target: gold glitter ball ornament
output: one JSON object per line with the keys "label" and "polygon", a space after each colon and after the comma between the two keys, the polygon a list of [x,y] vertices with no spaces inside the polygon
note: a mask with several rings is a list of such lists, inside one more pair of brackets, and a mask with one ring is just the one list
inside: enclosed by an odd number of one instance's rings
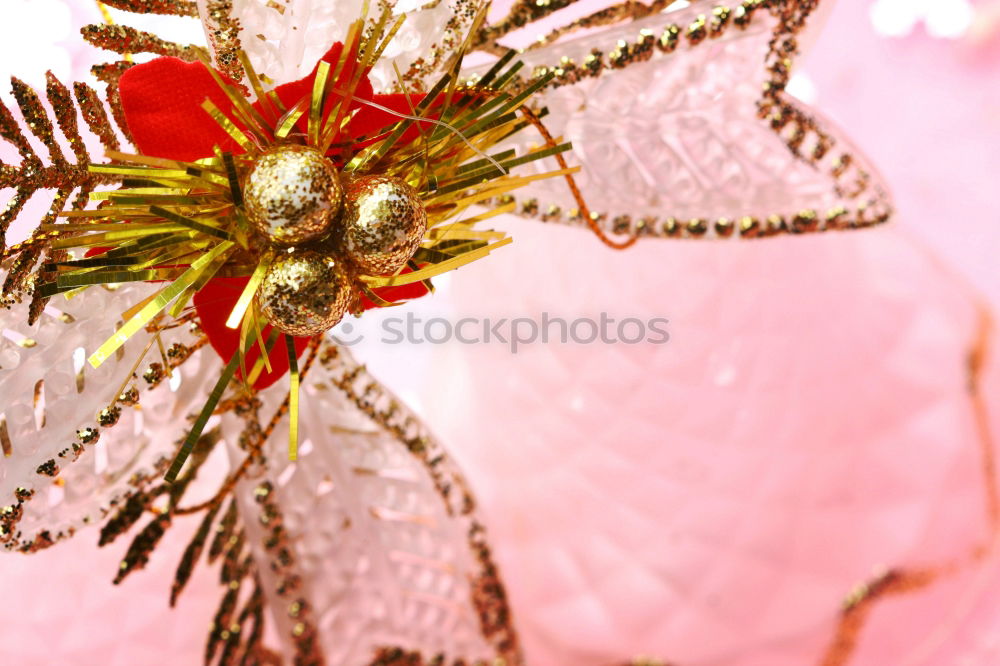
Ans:
{"label": "gold glitter ball ornament", "polygon": [[272,147],[260,156],[246,177],[244,184],[244,198],[247,217],[257,231],[279,245],[294,245],[324,237],[335,222],[343,201],[343,190],[335,166],[317,150],[310,147],[290,144]]}
{"label": "gold glitter ball ornament", "polygon": [[403,267],[418,248],[426,228],[426,211],[416,190],[400,179],[387,176],[363,176],[349,182],[345,190],[345,208],[341,223],[341,247],[343,252],[360,271],[372,275],[391,274]]}
{"label": "gold glitter ball ornament", "polygon": [[350,279],[339,267],[335,259],[311,250],[301,250],[290,254],[284,253],[278,256],[267,269],[257,294],[258,304],[270,323],[285,333],[297,336],[312,336],[320,334],[335,326],[347,311],[352,300],[352,287]]}

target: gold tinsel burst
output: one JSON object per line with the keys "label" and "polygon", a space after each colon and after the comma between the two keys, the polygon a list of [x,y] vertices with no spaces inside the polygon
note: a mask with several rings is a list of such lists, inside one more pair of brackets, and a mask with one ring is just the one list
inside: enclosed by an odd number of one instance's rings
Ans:
{"label": "gold tinsel burst", "polygon": [[336,325],[348,310],[352,300],[352,288],[349,278],[340,268],[334,258],[309,250],[301,250],[289,254],[283,253],[271,263],[264,276],[257,294],[258,305],[268,321],[283,332],[295,336],[311,336],[323,333]]}
{"label": "gold tinsel burst", "polygon": [[[490,217],[513,210],[513,204],[494,205],[509,193],[536,180],[574,173],[564,162],[558,170],[527,175],[511,174],[517,167],[567,151],[571,146],[542,133],[545,144],[521,154],[497,146],[527,127],[539,128],[538,116],[526,106],[551,78],[549,73],[525,87],[513,87],[519,65],[509,51],[473,84],[458,82],[463,47],[458,49],[452,66],[423,94],[403,92],[410,108],[402,114],[361,95],[365,73],[378,61],[404,20],[386,7],[376,19],[361,17],[350,26],[336,62],[319,61],[308,94],[290,106],[278,96],[241,50],[234,53],[250,87],[235,86],[204,60],[204,65],[225,96],[202,101],[204,115],[191,121],[216,124],[239,147],[230,152],[219,147],[194,162],[118,152],[117,145],[106,145],[109,162],[78,169],[88,179],[78,184],[100,208],[64,211],[65,221],[46,220],[28,243],[5,252],[37,286],[38,301],[96,286],[127,282],[155,282],[158,290],[123,314],[121,326],[88,359],[95,368],[113,356],[140,330],[198,316],[190,307],[194,295],[217,277],[245,278],[245,286],[225,318],[225,326],[239,333],[240,344],[224,368],[165,476],[174,481],[239,368],[248,390],[266,367],[279,335],[314,336],[331,329],[348,310],[395,305],[392,288],[420,282],[431,291],[430,279],[483,257],[511,241],[504,232],[480,228]],[[289,455],[295,452],[298,374],[294,353],[289,356]],[[374,109],[396,118],[362,138],[347,131],[355,118]],[[91,184],[119,180],[119,189],[88,191]],[[341,182],[351,184],[351,214],[347,214]],[[253,364],[245,363],[253,346],[261,348]],[[34,113],[35,103],[25,93],[22,106]],[[0,126],[10,127],[9,114],[0,114]],[[270,322],[276,328],[266,337],[262,328]],[[27,271],[42,256],[46,257],[34,272]],[[97,255],[86,253],[92,248],[108,248]]]}
{"label": "gold tinsel burst", "polygon": [[248,175],[244,186],[245,206],[248,219],[258,232],[277,244],[294,245],[321,238],[327,234],[342,206],[343,192],[339,177],[332,163],[315,148],[292,144],[280,144],[265,151],[255,162]]}
{"label": "gold tinsel burst", "polygon": [[346,202],[340,230],[342,252],[361,272],[373,275],[391,274],[403,268],[412,257],[420,244],[426,229],[427,215],[418,193],[400,178],[379,175],[358,177],[349,182],[346,188]]}

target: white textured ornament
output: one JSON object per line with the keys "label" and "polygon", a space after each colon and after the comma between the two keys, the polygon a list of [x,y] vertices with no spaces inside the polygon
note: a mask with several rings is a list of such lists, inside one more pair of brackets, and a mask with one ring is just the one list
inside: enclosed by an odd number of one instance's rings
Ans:
{"label": "white textured ornament", "polygon": [[[274,612],[283,650],[290,662],[302,657],[300,635],[314,636],[327,663],[348,666],[368,666],[378,648],[394,647],[471,662],[512,655],[499,646],[512,636],[501,630],[487,635],[480,623],[498,603],[483,591],[492,580],[477,545],[484,536],[463,477],[417,417],[351,358],[347,350],[328,343],[302,385],[298,461],[288,461],[285,437],[273,436],[265,444],[266,467],[259,467],[237,486],[236,494],[269,605],[274,609],[308,608],[308,613]],[[272,414],[287,394],[281,383],[259,394],[263,402],[261,414]],[[236,442],[245,423],[229,413],[222,418],[226,442]],[[268,538],[279,524],[287,540],[286,554]],[[240,461],[246,454],[231,446],[233,458]],[[275,430],[283,433],[289,423],[285,416]],[[289,585],[290,576],[302,583]]]}
{"label": "white textured ornament", "polygon": [[[711,237],[732,235],[738,220],[780,218],[782,224],[810,224],[830,214],[849,226],[883,222],[892,207],[881,177],[847,137],[815,110],[784,93],[765,119],[759,116],[763,84],[770,79],[771,46],[788,41],[799,55],[812,43],[833,2],[822,1],[800,34],[782,33],[776,13],[758,7],[737,25],[735,3],[716,33],[713,28],[715,0],[672,3],[662,12],[585,32],[571,32],[541,47],[532,42],[537,36],[567,20],[560,13],[509,33],[502,43],[522,47],[520,76],[524,85],[540,71],[558,71],[570,62],[581,72],[577,80],[546,86],[529,106],[549,110],[544,122],[551,135],[573,143],[566,161],[582,170],[575,178],[598,225],[614,233]],[[360,0],[332,4],[309,0],[288,0],[280,14],[264,0],[233,0],[233,14],[240,22],[242,43],[255,65],[281,83],[306,75],[311,64],[344,35],[361,10]],[[393,62],[404,72],[415,61],[431,62],[448,20],[462,21],[461,2],[441,3],[414,9],[370,76],[376,92],[386,92],[395,82]],[[578,204],[563,179],[545,179],[530,184],[517,193],[518,212],[575,225],[584,225]],[[545,141],[532,129],[519,133],[506,145],[521,154]],[[773,117],[783,105],[816,125],[805,128]],[[560,169],[560,164],[550,157],[518,169],[524,174]],[[487,70],[489,64],[466,68],[462,74],[473,78]],[[646,55],[615,64],[614,58],[643,50]],[[426,86],[438,72],[428,71],[416,80]],[[668,30],[677,31],[671,47],[662,46]],[[579,2],[578,15],[600,7]],[[692,26],[700,26],[702,38],[691,38]],[[695,222],[692,233],[675,225]],[[397,2],[396,12],[413,9]],[[496,6],[500,16],[510,7]]]}
{"label": "white textured ornament", "polygon": [[[231,0],[232,16],[240,24],[242,46],[256,69],[279,83],[295,80],[307,75],[314,65],[335,42],[342,42],[350,26],[361,14],[363,3],[359,0],[331,2],[324,0],[288,0],[279,4],[266,0]],[[421,4],[413,0],[393,3],[395,14],[406,13],[407,19],[369,73],[375,92],[387,90],[396,80],[393,65],[405,73],[418,59],[427,58],[434,46],[442,44],[449,34],[464,36],[463,31],[472,17],[458,10],[471,4],[466,0],[446,0]],[[197,0],[202,18],[210,17],[210,6],[221,4],[216,0]],[[211,31],[211,21],[206,18],[206,30]]]}
{"label": "white textured ornament", "polygon": [[[5,458],[0,469],[0,506],[12,508],[18,519],[4,522],[9,530],[0,540],[7,550],[34,550],[72,535],[81,526],[101,521],[116,500],[130,490],[129,479],[135,473],[156,475],[155,462],[172,453],[174,440],[162,436],[163,432],[183,433],[174,426],[202,404],[221,366],[213,355],[196,353],[154,389],[147,389],[141,375],[149,364],[162,361],[155,341],[129,385],[139,387],[139,409],[120,403],[121,413],[114,427],[100,427],[96,414],[110,404],[144,348],[152,341],[149,333],[142,329],[96,370],[85,359],[116,330],[115,314],[125,311],[154,291],[156,285],[127,285],[112,291],[96,286],[68,300],[55,296],[35,324],[28,327],[26,302],[3,312],[0,334],[0,434]],[[162,333],[163,345],[168,349],[176,342],[191,345],[194,339],[184,326]]]}

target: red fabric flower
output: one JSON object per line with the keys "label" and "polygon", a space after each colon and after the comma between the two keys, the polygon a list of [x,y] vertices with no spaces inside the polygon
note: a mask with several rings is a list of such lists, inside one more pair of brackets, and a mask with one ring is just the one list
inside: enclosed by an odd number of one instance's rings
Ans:
{"label": "red fabric flower", "polygon": [[[175,58],[162,57],[129,69],[121,77],[119,87],[123,111],[136,148],[145,155],[188,162],[213,155],[214,147],[237,154],[244,151],[202,108],[203,101],[208,98],[238,125],[231,102],[202,63],[188,63]],[[192,298],[203,328],[216,352],[227,362],[236,353],[240,333],[224,325],[248,278],[213,278]],[[340,140],[369,137],[397,121],[397,116],[355,101],[351,106],[360,107]],[[421,98],[414,96],[408,101],[404,95],[374,95],[368,77],[363,74],[355,92],[355,98],[366,99],[401,113],[408,113]],[[280,338],[269,356],[273,371],[262,373],[255,385],[258,390],[270,386],[289,369],[284,338]],[[275,92],[284,105],[289,108],[311,93],[318,64],[306,78],[276,87]],[[428,292],[420,282],[408,285],[378,289],[377,294],[387,300],[400,300],[420,297]],[[322,59],[335,65],[340,56],[342,44],[333,45]],[[343,87],[351,73],[350,63],[341,74],[337,87]],[[295,346],[300,355],[309,342],[309,338],[296,338]],[[246,359],[248,370],[260,353],[255,346]],[[298,122],[297,130],[306,132],[306,116]],[[365,309],[376,307],[367,299],[362,299]],[[268,326],[264,332],[265,340],[270,331]],[[254,107],[263,111],[258,101]],[[220,74],[231,85],[237,85]]]}

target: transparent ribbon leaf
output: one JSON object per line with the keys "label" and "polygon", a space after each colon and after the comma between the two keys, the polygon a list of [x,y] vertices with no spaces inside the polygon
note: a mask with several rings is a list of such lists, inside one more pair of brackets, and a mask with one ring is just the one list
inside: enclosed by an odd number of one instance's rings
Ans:
{"label": "transparent ribbon leaf", "polygon": [[[186,415],[199,406],[219,368],[214,356],[195,352],[168,377],[158,342],[144,329],[135,335],[114,355],[96,369],[86,362],[87,356],[114,331],[123,313],[155,289],[155,285],[132,285],[114,289],[92,288],[69,299],[54,298],[34,325],[27,325],[27,303],[0,312],[0,393],[3,397],[0,426],[4,457],[0,472],[0,496],[3,508],[3,546],[8,550],[31,552],[73,534],[79,527],[100,521],[135,486],[163,473],[157,471],[173,450],[174,439],[162,436],[166,431],[182,437]],[[197,341],[184,325],[161,333],[163,347],[175,359],[195,348]],[[158,386],[153,389],[143,375],[147,374]],[[135,364],[148,345],[144,362]],[[101,415],[115,401],[115,407]]]}
{"label": "transparent ribbon leaf", "polygon": [[[581,198],[561,178],[532,183],[518,196],[516,211],[522,215],[577,225],[592,225],[614,234],[690,238],[751,237],[865,227],[887,221],[893,207],[878,172],[836,127],[785,91],[797,57],[812,39],[820,10],[799,1],[749,2],[637,3],[608,6],[600,2],[507,3],[496,7],[471,41],[465,73],[472,78],[485,72],[506,47],[524,48],[519,84],[525,88],[544,77],[553,76],[529,106],[548,111],[543,121],[553,137],[574,143],[567,162],[582,169],[576,178]],[[289,0],[277,12],[272,1],[234,1],[231,15],[239,19],[243,47],[263,71],[276,72],[277,81],[293,78],[343,32],[346,21],[358,15],[360,1],[322,9],[312,0]],[[428,20],[439,29],[450,9],[446,2],[414,8],[396,4],[397,11],[408,11],[406,24],[393,43],[401,72],[415,59],[439,63],[433,39],[405,35],[437,35],[423,27]],[[533,131],[525,131],[509,144],[521,153],[546,141]],[[386,90],[397,84],[388,58],[372,80]],[[553,158],[523,168],[525,174],[560,168]],[[435,79],[431,70],[405,82],[414,91]]]}
{"label": "transparent ribbon leaf", "polygon": [[[236,495],[266,598],[274,612],[287,656],[302,660],[320,654],[327,662],[352,666],[372,663],[379,650],[447,656],[447,663],[504,657],[516,663],[519,651],[503,592],[471,496],[460,473],[414,415],[341,348],[327,346],[303,382],[298,461],[288,461],[286,437],[274,435],[265,444],[266,463],[237,486]],[[263,413],[270,413],[284,398],[281,383],[263,393]],[[246,426],[242,418],[227,415],[228,442],[240,441],[233,434]],[[285,416],[274,431],[284,434],[288,423]],[[246,455],[234,448],[234,457]]]}

